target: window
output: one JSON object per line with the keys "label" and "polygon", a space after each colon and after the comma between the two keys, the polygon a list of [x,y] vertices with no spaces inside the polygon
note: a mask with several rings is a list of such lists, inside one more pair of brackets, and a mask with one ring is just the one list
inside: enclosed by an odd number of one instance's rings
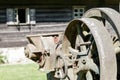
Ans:
{"label": "window", "polygon": [[7,12],[7,24],[10,25],[17,25],[20,24],[18,25],[23,24],[35,24],[35,9],[23,8],[16,8],[14,9],[10,8],[6,10]]}
{"label": "window", "polygon": [[73,18],[81,18],[83,16],[85,9],[84,11],[84,7],[76,6],[74,6],[73,9]]}
{"label": "window", "polygon": [[18,9],[18,17],[19,23],[26,23],[26,14],[25,9]]}

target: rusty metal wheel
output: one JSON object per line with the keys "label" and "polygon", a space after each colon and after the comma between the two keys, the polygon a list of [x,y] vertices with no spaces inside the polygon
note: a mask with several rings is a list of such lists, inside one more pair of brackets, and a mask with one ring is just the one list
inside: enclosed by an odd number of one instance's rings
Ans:
{"label": "rusty metal wheel", "polygon": [[112,38],[115,49],[117,60],[117,68],[118,66],[117,72],[117,76],[118,74],[117,79],[119,79],[120,77],[120,13],[119,13],[116,11],[110,8],[94,8],[89,10],[84,14],[83,18],[84,17],[94,18],[102,21],[103,21],[103,22],[106,27],[106,28],[111,35],[111,39]]}
{"label": "rusty metal wheel", "polygon": [[[77,55],[76,61],[79,61],[76,64],[75,71],[77,72],[78,76],[76,80],[116,80],[116,74],[117,70],[116,63],[116,59],[114,49],[112,42],[112,41],[109,34],[102,23],[99,21],[95,19],[91,18],[84,18],[80,19],[71,21],[66,30],[64,36],[63,40],[63,44],[62,48],[65,54],[71,54],[72,52],[72,55]],[[79,33],[79,37],[80,35],[83,41],[78,45],[77,43],[77,45],[80,49],[76,48],[78,49],[74,48],[76,47],[76,38],[78,34],[78,29],[77,27],[79,27]],[[81,44],[85,46],[86,48],[86,50],[80,50],[81,48]],[[84,41],[84,45],[83,43]]]}
{"label": "rusty metal wheel", "polygon": [[[120,41],[120,27],[119,29],[120,23],[120,14],[116,11],[110,8],[93,8],[89,10],[83,15],[83,18],[93,18],[103,21],[103,20],[109,22],[107,23],[111,24],[111,26],[110,25],[108,26],[113,28],[112,30],[114,30],[117,35]],[[105,23],[104,24],[105,26]],[[110,28],[109,27],[109,29],[110,29]]]}

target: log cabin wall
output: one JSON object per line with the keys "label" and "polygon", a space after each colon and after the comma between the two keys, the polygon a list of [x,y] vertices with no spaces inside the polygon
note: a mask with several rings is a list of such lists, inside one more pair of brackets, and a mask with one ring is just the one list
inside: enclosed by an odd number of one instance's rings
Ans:
{"label": "log cabin wall", "polygon": [[[31,34],[48,33],[53,32],[63,32],[67,26],[68,22],[74,18],[73,13],[74,15],[73,8],[77,6],[78,7],[82,7],[84,8],[84,12],[89,9],[91,8],[98,7],[109,7],[113,8],[117,10],[119,10],[119,5],[118,0],[110,0],[112,1],[104,0],[44,0],[11,0],[0,0],[0,47],[11,47],[26,46],[27,42],[26,38],[26,35]],[[11,14],[17,10],[20,15],[19,11],[23,11],[26,15],[26,12],[28,9],[28,13],[33,13],[29,15],[29,19],[27,20],[26,21],[26,16],[25,14],[24,16],[25,18],[21,18],[24,23],[20,24],[18,23],[16,24],[15,22],[18,22],[16,21],[16,17],[12,17],[9,18],[7,17],[11,15],[7,15],[9,10],[10,10]],[[13,20],[14,22],[15,24],[9,25],[6,23],[10,20]],[[29,24],[32,23],[34,24]],[[11,11],[12,9],[12,12]]]}
{"label": "log cabin wall", "polygon": [[36,11],[36,21],[37,23],[42,22],[67,22],[71,20],[72,18],[72,10],[69,8],[57,8],[49,9],[45,9],[37,8]]}
{"label": "log cabin wall", "polygon": [[4,8],[0,8],[0,23],[6,23],[6,10]]}

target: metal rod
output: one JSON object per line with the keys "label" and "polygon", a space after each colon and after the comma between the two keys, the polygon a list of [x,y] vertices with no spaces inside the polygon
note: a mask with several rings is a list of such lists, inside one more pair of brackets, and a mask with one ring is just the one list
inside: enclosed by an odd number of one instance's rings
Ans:
{"label": "metal rod", "polygon": [[80,46],[89,45],[91,44],[90,40],[89,42],[80,43]]}

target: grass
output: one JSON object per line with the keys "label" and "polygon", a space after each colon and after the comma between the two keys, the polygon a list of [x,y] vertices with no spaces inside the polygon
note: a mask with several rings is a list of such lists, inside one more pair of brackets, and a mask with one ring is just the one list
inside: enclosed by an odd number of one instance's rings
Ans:
{"label": "grass", "polygon": [[38,71],[38,65],[34,63],[32,64],[24,64],[10,65],[0,65],[0,80],[48,80],[46,78],[46,74],[42,72]]}

